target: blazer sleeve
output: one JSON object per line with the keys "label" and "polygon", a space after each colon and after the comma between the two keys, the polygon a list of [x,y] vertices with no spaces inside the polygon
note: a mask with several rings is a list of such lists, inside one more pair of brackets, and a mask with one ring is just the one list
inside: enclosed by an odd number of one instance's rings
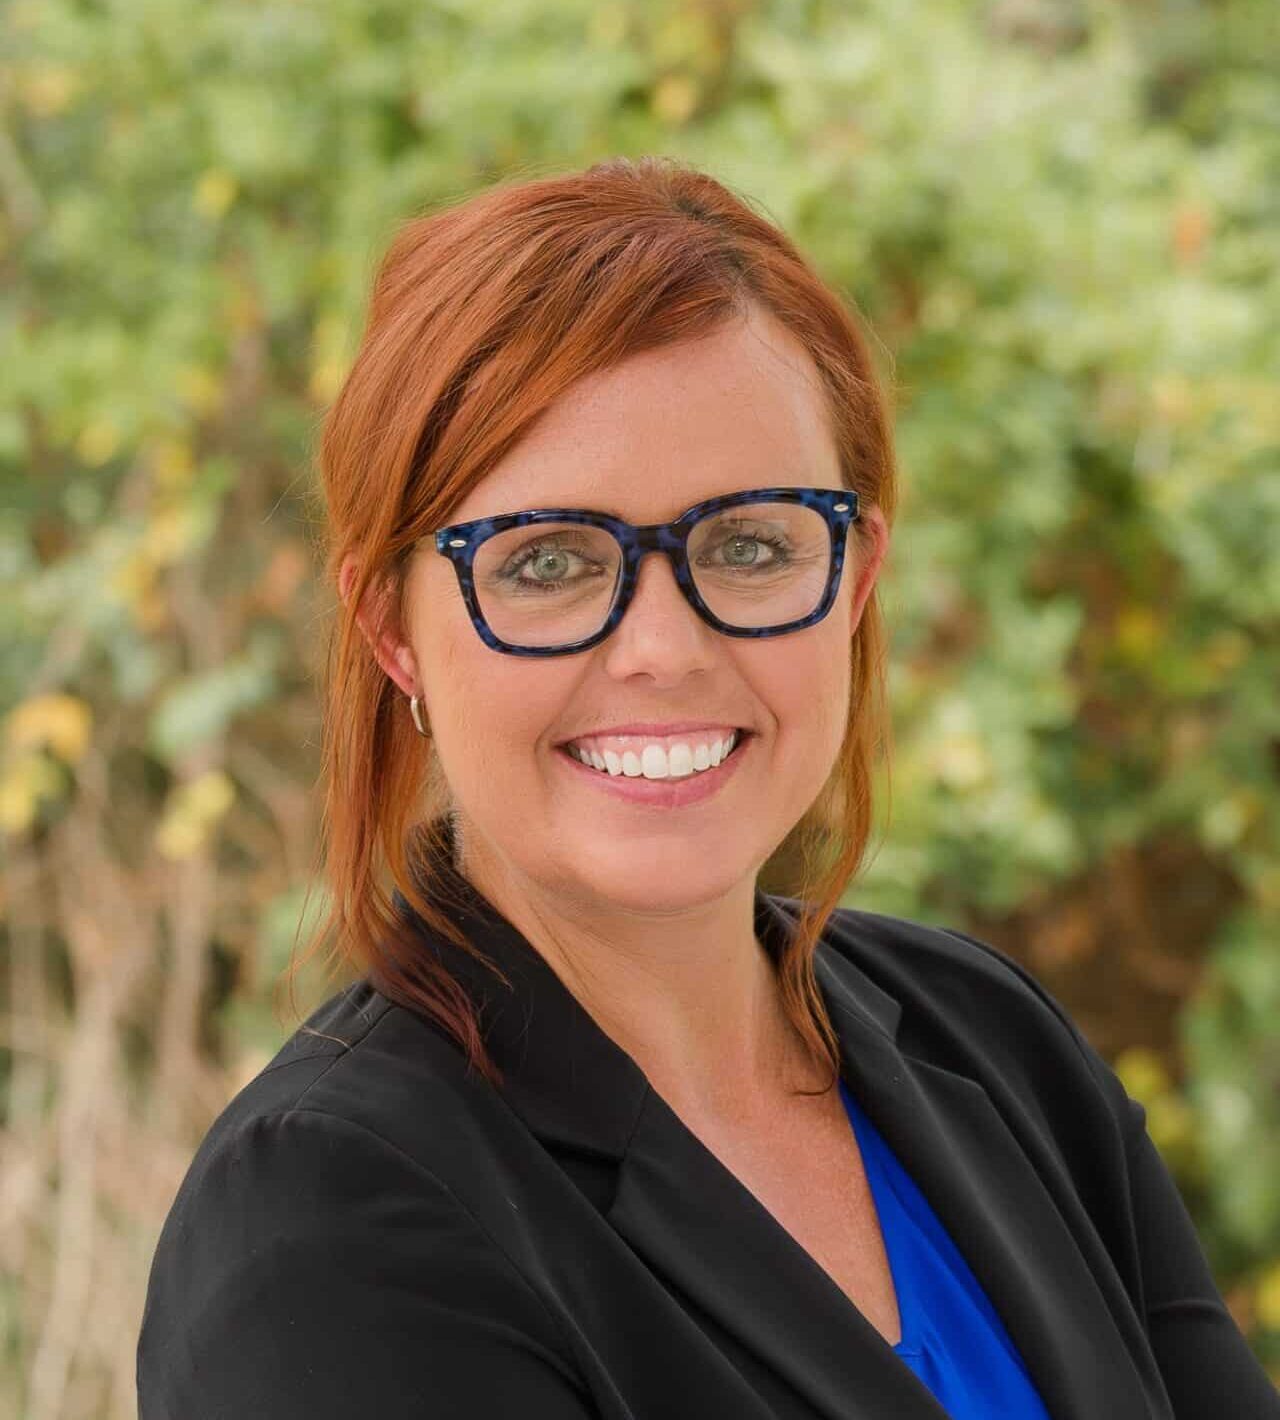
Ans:
{"label": "blazer sleeve", "polygon": [[137,1352],[139,1420],[349,1420],[352,1415],[376,1415],[382,1420],[471,1420],[477,1415],[520,1415],[528,1420],[591,1420],[596,1415],[551,1315],[513,1263],[439,1178],[357,1122],[298,1107],[243,1123],[197,1157],[166,1220],[152,1264]]}
{"label": "blazer sleeve", "polygon": [[1280,1395],[1232,1317],[1214,1281],[1192,1221],[1174,1181],[1145,1126],[1145,1108],[1125,1094],[1129,1113],[1128,1154],[1133,1210],[1142,1267],[1148,1335],[1178,1420],[1215,1420],[1224,1415],[1250,1416],[1260,1420],[1280,1420]]}
{"label": "blazer sleeve", "polygon": [[1176,1420],[1219,1420],[1225,1416],[1248,1416],[1252,1420],[1280,1420],[1280,1394],[1235,1322],[1218,1289],[1193,1222],[1173,1178],[1147,1130],[1145,1106],[1128,1094],[1121,1080],[1051,994],[1020,963],[975,938],[946,929],[1004,960],[1058,1016],[1083,1054],[1122,1133],[1126,1146],[1131,1211],[1139,1260],[1144,1311],[1149,1341],[1171,1400]]}

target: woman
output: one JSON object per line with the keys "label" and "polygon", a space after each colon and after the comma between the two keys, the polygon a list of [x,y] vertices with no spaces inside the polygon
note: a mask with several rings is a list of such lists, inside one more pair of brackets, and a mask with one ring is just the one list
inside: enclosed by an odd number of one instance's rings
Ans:
{"label": "woman", "polygon": [[[1176,1189],[1146,1133],[1143,1111],[1052,998],[1016,963],[964,934],[838,906],[869,837],[871,758],[885,731],[882,624],[874,593],[897,497],[884,401],[853,318],[784,236],[712,179],[671,162],[616,160],[579,174],[504,186],[402,229],[379,270],[362,346],[321,441],[335,577],[346,611],[330,670],[326,842],[337,940],[361,977],[324,1004],[212,1126],[171,1209],[153,1265],[137,1360],[142,1420],[490,1417],[779,1420],[1003,1416],[1061,1420],[1280,1416],[1280,1399],[1225,1308]],[[793,897],[761,892],[756,875],[786,839],[810,869]]]}

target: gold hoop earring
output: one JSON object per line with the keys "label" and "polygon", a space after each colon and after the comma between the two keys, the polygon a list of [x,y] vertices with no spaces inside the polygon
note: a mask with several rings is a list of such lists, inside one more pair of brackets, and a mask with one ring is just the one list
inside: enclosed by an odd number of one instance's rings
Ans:
{"label": "gold hoop earring", "polygon": [[429,735],[429,731],[424,721],[424,711],[418,695],[414,694],[410,699],[410,710],[413,721],[418,733],[425,737]]}

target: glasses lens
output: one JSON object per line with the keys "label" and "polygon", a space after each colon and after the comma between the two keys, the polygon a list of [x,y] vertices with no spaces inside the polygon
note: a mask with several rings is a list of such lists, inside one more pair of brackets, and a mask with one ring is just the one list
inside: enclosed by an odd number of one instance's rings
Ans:
{"label": "glasses lens", "polygon": [[510,644],[523,647],[551,647],[587,638],[599,630],[613,605],[623,562],[621,547],[607,530],[577,523],[545,522],[508,529],[491,536],[478,548],[474,564],[474,581],[481,612],[496,637]]}
{"label": "glasses lens", "polygon": [[[553,647],[589,638],[601,628],[615,602],[623,563],[621,547],[608,531],[582,524],[547,522],[510,529],[488,538],[477,551],[474,574],[477,597],[486,622],[500,640],[522,647]],[[710,512],[692,528],[688,543],[689,564],[699,594],[715,616],[733,627],[766,630],[802,619],[817,608],[828,581],[832,540],[824,517],[818,511],[797,503],[762,500]]]}
{"label": "glasses lens", "polygon": [[745,629],[766,629],[800,620],[816,610],[826,586],[831,561],[831,538],[827,522],[819,511],[798,503],[763,501],[731,506],[707,515],[694,526],[688,544],[689,565],[700,596],[717,618],[733,626]]}

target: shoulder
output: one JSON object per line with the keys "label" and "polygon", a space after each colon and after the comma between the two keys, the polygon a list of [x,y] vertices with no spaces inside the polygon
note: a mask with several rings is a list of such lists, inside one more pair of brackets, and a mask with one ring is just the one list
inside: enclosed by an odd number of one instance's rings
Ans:
{"label": "shoulder", "polygon": [[327,1002],[282,1047],[275,1057],[233,1096],[200,1141],[174,1199],[159,1240],[156,1267],[180,1255],[185,1266],[214,1275],[225,1265],[272,1268],[290,1249],[306,1249],[341,1225],[345,1236],[358,1229],[363,1216],[372,1219],[381,1199],[413,1196],[418,1224],[442,1233],[464,1221],[463,1211],[425,1159],[414,1154],[389,1124],[389,1098],[397,1064],[379,1046],[391,1018],[387,1010],[371,1005],[365,990],[353,986]]}
{"label": "shoulder", "polygon": [[155,1248],[147,1300],[148,1332],[154,1339],[239,1293],[291,1308],[307,1285],[343,1281],[350,1293],[363,1285],[443,1293],[481,1283],[533,1297],[507,1245],[459,1188],[449,1159],[484,1127],[459,1098],[467,1088],[459,1058],[438,1034],[361,982],[332,997],[230,1101],[203,1137],[177,1190]]}
{"label": "shoulder", "polygon": [[856,958],[866,969],[884,971],[918,1001],[936,1009],[1007,1021],[1010,1010],[1037,1022],[1052,1033],[1065,1036],[1078,1050],[1082,1036],[1064,1006],[1024,964],[994,945],[950,927],[851,908],[840,908],[833,915],[829,930],[832,945]]}
{"label": "shoulder", "polygon": [[286,1256],[299,1256],[318,1246],[333,1251],[337,1239],[358,1237],[362,1225],[376,1230],[402,1199],[424,1247],[437,1247],[478,1227],[436,1162],[448,1154],[433,1142],[459,1132],[449,1121],[466,1117],[450,1100],[459,1087],[449,1073],[457,1057],[444,1048],[433,1061],[433,1035],[362,980],[337,993],[314,1011],[265,1066],[230,1099],[199,1142],[178,1187],[157,1242],[152,1281],[154,1295],[194,1297],[192,1288],[229,1275],[270,1274]]}
{"label": "shoulder", "polygon": [[286,1040],[272,1059],[233,1096],[209,1128],[193,1158],[183,1188],[189,1194],[212,1169],[269,1168],[282,1186],[326,1160],[340,1172],[343,1159],[367,1173],[433,1173],[433,1163],[448,1157],[449,1147],[467,1142],[456,1135],[484,1090],[465,1076],[465,1063],[449,1042],[424,1019],[391,1002],[362,978],[329,998]]}
{"label": "shoulder", "polygon": [[[941,1011],[998,1015],[1011,1007],[1041,1019],[1046,1025],[1075,1039],[1080,1035],[1068,1012],[1031,971],[1002,949],[955,929],[908,918],[842,906],[832,912],[823,930],[822,945],[853,964],[878,984],[887,987],[904,1006],[915,1005]],[[772,895],[770,900],[793,920],[799,915],[804,903],[794,898]]]}
{"label": "shoulder", "polygon": [[[578,1385],[563,1330],[503,1242],[436,1170],[369,1122],[341,1112],[341,1098],[316,1094],[318,1080],[343,1079],[344,1087],[359,1087],[358,1045],[333,1055],[290,1104],[267,1107],[252,1085],[233,1101],[201,1144],[164,1223],[151,1264],[137,1351],[140,1415],[206,1417],[263,1413],[311,1419],[372,1411],[388,1418],[419,1414],[424,1376],[451,1414],[476,1390],[542,1386],[568,1416]],[[493,1373],[478,1381],[469,1358],[485,1355]]]}
{"label": "shoulder", "polygon": [[[1091,1113],[1114,1142],[1131,1143],[1145,1125],[1143,1106],[1128,1096],[1121,1081],[1056,996],[1027,967],[996,946],[957,929],[851,907],[840,907],[832,914],[823,934],[823,945],[855,966],[902,1007],[897,1043],[905,1049],[944,1060],[979,1080],[994,1096],[1013,1094],[1040,1115],[1055,1115],[1065,1128],[1076,1110]],[[776,899],[791,915],[798,912],[801,904],[793,899]]]}

